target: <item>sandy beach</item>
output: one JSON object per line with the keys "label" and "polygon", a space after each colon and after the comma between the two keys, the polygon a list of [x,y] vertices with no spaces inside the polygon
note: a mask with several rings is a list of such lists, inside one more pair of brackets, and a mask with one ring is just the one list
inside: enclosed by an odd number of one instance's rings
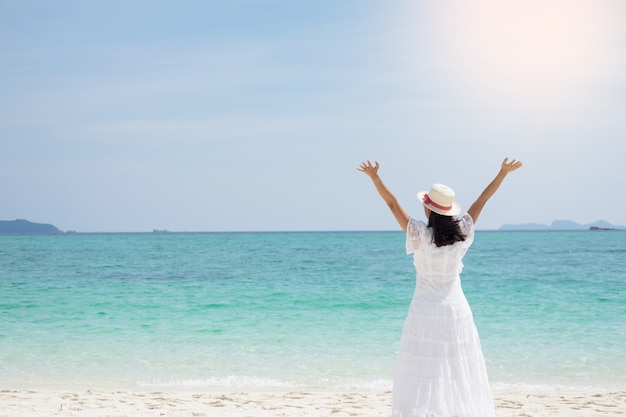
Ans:
{"label": "sandy beach", "polygon": [[[327,392],[305,391],[279,392],[242,392],[106,391],[97,390],[77,391],[44,391],[3,389],[0,393],[0,417],[76,416],[85,417],[128,416],[162,416],[175,417],[189,416],[200,417],[204,416],[217,417],[350,416],[372,417],[377,416],[388,416],[390,412],[391,391],[371,392]],[[498,417],[540,417],[544,416],[577,417],[621,416],[626,414],[626,391],[595,390],[589,391],[563,389],[545,392],[535,390],[495,391],[494,396]]]}

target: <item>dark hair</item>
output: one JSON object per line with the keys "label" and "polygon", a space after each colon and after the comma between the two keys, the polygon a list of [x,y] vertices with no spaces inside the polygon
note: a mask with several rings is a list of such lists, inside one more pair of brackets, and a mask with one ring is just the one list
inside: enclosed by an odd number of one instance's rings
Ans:
{"label": "dark hair", "polygon": [[460,229],[459,221],[450,216],[445,216],[431,211],[429,216],[428,227],[432,228],[433,232],[433,236],[432,240],[438,248],[439,247],[450,245],[460,241],[464,241],[466,237]]}

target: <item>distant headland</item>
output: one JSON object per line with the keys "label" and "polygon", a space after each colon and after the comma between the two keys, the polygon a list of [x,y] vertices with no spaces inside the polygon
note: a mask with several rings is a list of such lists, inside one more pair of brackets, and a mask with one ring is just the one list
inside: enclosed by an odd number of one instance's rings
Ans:
{"label": "distant headland", "polygon": [[11,221],[6,221],[0,220],[0,235],[55,235],[64,233],[56,227],[50,224],[39,223],[35,223],[22,219],[18,219]]}
{"label": "distant headland", "polygon": [[564,231],[587,230],[597,231],[612,230],[626,230],[626,227],[613,225],[605,221],[601,220],[588,224],[581,224],[568,220],[555,220],[549,225],[533,223],[519,224],[504,224],[497,230],[506,231]]}

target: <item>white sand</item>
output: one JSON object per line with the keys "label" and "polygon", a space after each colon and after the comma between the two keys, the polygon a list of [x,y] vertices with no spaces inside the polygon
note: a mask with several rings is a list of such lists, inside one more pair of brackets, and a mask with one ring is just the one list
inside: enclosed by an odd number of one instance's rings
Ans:
{"label": "white sand", "polygon": [[[352,416],[369,417],[390,415],[391,392],[325,392],[305,391],[283,392],[159,392],[99,391],[55,391],[1,390],[0,395],[0,417],[78,416],[85,417],[105,417],[109,416],[226,417],[341,416]],[[493,392],[498,417],[540,417],[544,416],[577,417],[626,416],[626,391],[581,391],[564,389],[542,393],[536,390],[517,389]]]}

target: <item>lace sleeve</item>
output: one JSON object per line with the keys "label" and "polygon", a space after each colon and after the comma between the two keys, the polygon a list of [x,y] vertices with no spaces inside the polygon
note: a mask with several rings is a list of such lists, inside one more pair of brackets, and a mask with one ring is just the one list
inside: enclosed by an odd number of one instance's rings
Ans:
{"label": "lace sleeve", "polygon": [[419,222],[413,218],[409,218],[409,221],[407,226],[406,237],[406,255],[411,254],[415,252],[419,246],[421,241]]}
{"label": "lace sleeve", "polygon": [[465,215],[460,218],[459,225],[461,230],[464,234],[466,237],[466,241],[471,242],[473,241],[474,235],[474,225],[472,217],[468,214],[466,213]]}

